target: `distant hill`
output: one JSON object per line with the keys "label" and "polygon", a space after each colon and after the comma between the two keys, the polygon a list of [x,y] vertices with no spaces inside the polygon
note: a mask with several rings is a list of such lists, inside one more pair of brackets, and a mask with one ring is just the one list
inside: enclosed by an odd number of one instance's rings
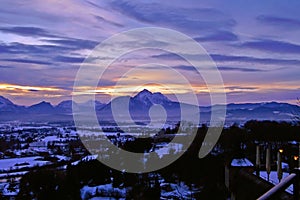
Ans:
{"label": "distant hill", "polygon": [[[135,121],[150,121],[150,117],[157,115],[161,115],[161,109],[163,109],[168,121],[178,121],[181,117],[181,107],[188,113],[188,117],[192,118],[200,115],[201,123],[207,123],[210,119],[212,106],[216,110],[224,106],[219,105],[209,106],[202,106],[198,108],[197,106],[172,101],[159,92],[153,93],[145,89],[132,97],[128,96],[118,97],[106,104],[96,101],[90,101],[83,103],[77,103],[70,100],[64,101],[55,106],[52,105],[48,102],[44,101],[34,105],[27,107],[16,105],[8,99],[0,96],[0,121],[7,121],[15,120],[26,121],[66,121],[73,120],[72,111],[72,104],[75,108],[74,112],[80,111],[81,108],[86,108],[91,105],[95,106],[97,115],[99,120],[109,121],[117,118],[126,120],[128,116]],[[287,121],[291,121],[294,113],[300,113],[300,108],[299,106],[286,103],[270,102],[264,102],[261,103],[228,104],[227,107],[226,123],[243,123],[249,120],[264,120]],[[158,106],[158,111],[156,112],[153,106]],[[158,117],[165,117],[163,116],[155,116]],[[114,110],[114,115],[112,114]]]}
{"label": "distant hill", "polygon": [[27,111],[31,113],[45,114],[50,113],[48,114],[52,113],[56,112],[55,111],[54,107],[51,104],[51,103],[43,101],[44,102],[41,102],[37,104],[33,105],[29,107],[27,107]]}
{"label": "distant hill", "polygon": [[1,96],[0,97],[0,115],[2,112],[2,114],[6,112],[13,112],[17,113],[20,112],[24,112],[25,108],[24,106],[20,106],[16,105],[13,103],[8,99]]}

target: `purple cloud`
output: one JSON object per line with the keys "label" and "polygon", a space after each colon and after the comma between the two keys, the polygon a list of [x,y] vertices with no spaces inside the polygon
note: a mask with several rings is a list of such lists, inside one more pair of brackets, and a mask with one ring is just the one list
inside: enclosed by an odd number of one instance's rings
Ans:
{"label": "purple cloud", "polygon": [[98,42],[90,40],[79,39],[73,38],[66,38],[62,39],[45,39],[41,40],[47,42],[54,44],[56,44],[67,49],[73,49],[71,50],[80,49],[93,49],[98,43]]}
{"label": "purple cloud", "polygon": [[236,21],[225,14],[219,10],[212,8],[181,8],[165,6],[163,4],[155,3],[141,3],[130,1],[125,1],[119,0],[111,2],[111,7],[122,14],[139,21],[143,23],[147,23],[153,25],[158,25],[166,27],[171,27],[176,29],[183,30],[190,32],[197,32],[205,30],[214,30],[229,29],[236,25]]}
{"label": "purple cloud", "polygon": [[62,56],[56,56],[53,60],[57,62],[70,63],[81,63],[83,62],[85,58],[83,57],[78,57]]}
{"label": "purple cloud", "polygon": [[282,17],[267,15],[259,15],[256,19],[260,22],[264,24],[270,25],[278,27],[287,28],[290,30],[291,29],[300,29],[300,21],[299,19],[295,19]]}
{"label": "purple cloud", "polygon": [[[246,56],[231,55],[215,54],[210,54],[210,55],[215,62],[234,62],[239,63],[243,62],[244,63],[255,64],[274,65],[280,65],[278,66],[287,65],[291,65],[296,66],[300,65],[300,60],[294,59],[286,59],[266,58],[262,58]],[[184,59],[179,56],[174,54],[166,53],[162,53],[164,54],[157,55],[151,56],[155,58],[156,58],[172,60],[179,60]],[[195,56],[195,59],[199,59],[199,56]]]}
{"label": "purple cloud", "polygon": [[104,23],[105,23],[119,27],[124,27],[122,24],[109,20],[101,16],[95,15],[95,17],[99,22]]}
{"label": "purple cloud", "polygon": [[39,60],[23,59],[16,58],[12,59],[2,59],[2,61],[7,61],[21,63],[37,64],[42,65],[51,65],[51,63],[49,62]]}
{"label": "purple cloud", "polygon": [[216,61],[221,62],[239,62],[252,63],[263,64],[278,65],[282,66],[283,65],[300,65],[300,60],[292,59],[284,59],[266,58],[261,58],[245,56],[236,56],[226,55],[214,54],[209,55]]}
{"label": "purple cloud", "polygon": [[222,71],[232,71],[247,72],[264,72],[265,70],[258,69],[252,68],[238,67],[222,66],[218,66],[218,69]]}
{"label": "purple cloud", "polygon": [[0,31],[6,33],[10,33],[19,35],[23,36],[38,37],[56,37],[55,35],[51,34],[47,31],[41,28],[37,27],[31,27],[19,26],[16,26],[12,27],[0,27]]}
{"label": "purple cloud", "polygon": [[230,31],[219,30],[214,33],[206,36],[198,37],[194,38],[196,41],[201,42],[212,41],[212,42],[229,41],[236,41],[238,40],[238,36]]}
{"label": "purple cloud", "polygon": [[242,48],[249,48],[264,51],[278,53],[288,54],[290,53],[295,54],[299,54],[300,52],[300,45],[283,41],[279,41],[267,39],[258,39],[260,40],[244,42],[242,45],[239,46]]}

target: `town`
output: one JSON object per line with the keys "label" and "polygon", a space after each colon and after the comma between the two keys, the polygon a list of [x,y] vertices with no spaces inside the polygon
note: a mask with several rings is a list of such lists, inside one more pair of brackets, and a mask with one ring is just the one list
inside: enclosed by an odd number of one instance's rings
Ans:
{"label": "town", "polygon": [[[140,138],[125,132],[120,128],[107,124],[104,128],[106,135],[98,135],[87,129],[85,136],[78,135],[73,123],[34,123],[6,122],[1,124],[0,133],[0,167],[0,193],[2,199],[15,199],[40,198],[48,192],[52,195],[70,195],[74,198],[89,199],[93,197],[103,197],[118,199],[148,197],[166,199],[171,198],[196,198],[205,197],[206,192],[210,193],[213,188],[217,191],[216,198],[220,198],[232,195],[234,191],[230,191],[230,181],[226,177],[226,171],[234,171],[238,167],[252,168],[251,173],[258,176],[271,184],[277,184],[279,180],[276,171],[278,149],[282,150],[281,154],[282,178],[286,177],[294,167],[298,167],[299,159],[298,142],[300,137],[295,133],[299,132],[299,125],[290,123],[265,121],[261,122],[250,121],[242,126],[233,125],[224,129],[218,142],[208,157],[200,160],[197,156],[207,129],[206,125],[199,126],[197,135],[193,143],[176,162],[165,168],[154,172],[143,174],[132,174],[111,169],[98,161],[97,156],[103,156],[108,151],[106,147],[101,147],[101,155],[91,154],[84,144],[84,140],[98,141],[107,136],[112,143],[126,150],[136,152],[148,152],[155,151],[159,160],[167,155],[180,153],[183,149],[180,143],[165,152],[160,148],[169,143],[176,134],[180,134],[184,137],[184,130],[178,130],[179,123],[175,123],[169,127],[161,129],[157,134],[149,138]],[[75,195],[61,185],[60,194],[54,189],[59,187],[60,180],[77,179],[77,191]],[[52,174],[56,177],[53,188],[34,190],[45,181],[52,178]],[[271,147],[269,158],[269,172],[265,166],[267,149]],[[31,192],[24,188],[24,184],[34,184]],[[144,182],[144,187],[138,189],[133,185]],[[291,186],[286,192],[292,194]],[[69,187],[75,187],[73,181]],[[287,134],[280,134],[287,129]],[[72,178],[66,174],[73,174]],[[46,180],[39,180],[42,176]],[[94,171],[87,170],[92,167]],[[136,132],[137,128],[131,128]],[[185,165],[191,163],[190,167]],[[80,175],[75,173],[79,171]]]}

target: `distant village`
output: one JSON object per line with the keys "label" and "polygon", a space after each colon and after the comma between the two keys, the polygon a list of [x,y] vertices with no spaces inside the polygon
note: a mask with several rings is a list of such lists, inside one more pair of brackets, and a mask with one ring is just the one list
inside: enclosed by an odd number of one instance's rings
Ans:
{"label": "distant village", "polygon": [[[0,199],[38,199],[39,195],[52,194],[54,199],[58,196],[68,195],[85,200],[97,197],[119,199],[134,198],[134,199],[147,197],[153,195],[153,199],[198,199],[211,197],[216,199],[238,196],[243,186],[249,184],[249,176],[264,180],[268,189],[268,184],[277,184],[282,179],[288,176],[292,169],[299,166],[299,125],[285,122],[265,121],[250,121],[242,126],[235,124],[224,129],[218,142],[206,158],[199,159],[198,153],[208,128],[205,124],[197,127],[197,135],[192,144],[187,150],[183,150],[181,144],[172,145],[167,151],[162,148],[172,140],[176,134],[184,138],[191,127],[184,125],[179,129],[180,123],[175,123],[167,127],[159,129],[156,134],[151,137],[136,137],[136,134],[147,136],[147,129],[142,130],[135,127],[125,129],[128,133],[113,125],[106,125],[103,129],[107,136],[98,135],[91,129],[85,129],[85,135],[79,135],[73,123],[25,123],[13,122],[0,124]],[[86,148],[85,140],[95,142],[100,140],[106,137],[115,145],[125,150],[133,152],[156,152],[158,159],[171,154],[185,153],[176,162],[159,171],[143,174],[131,174],[110,169],[97,160],[98,155],[91,154]],[[289,186],[285,195],[290,195],[294,191]],[[103,156],[107,151],[106,147],[99,147]],[[53,183],[52,188],[44,187],[47,182]],[[246,173],[246,178],[241,178],[241,172]],[[254,189],[257,184],[249,185]],[[281,172],[277,171],[279,164]],[[33,185],[28,189],[27,184]],[[238,185],[236,181],[241,181]]]}
{"label": "distant village", "polygon": [[10,123],[0,126],[0,179],[4,180],[8,180],[8,183],[0,183],[0,191],[3,198],[8,198],[16,196],[19,190],[17,183],[20,177],[25,174],[30,170],[31,170],[43,167],[62,167],[71,161],[78,158],[79,159],[87,153],[81,144],[78,136],[72,127],[67,127],[61,128],[59,125],[55,126],[32,124],[21,124]]}

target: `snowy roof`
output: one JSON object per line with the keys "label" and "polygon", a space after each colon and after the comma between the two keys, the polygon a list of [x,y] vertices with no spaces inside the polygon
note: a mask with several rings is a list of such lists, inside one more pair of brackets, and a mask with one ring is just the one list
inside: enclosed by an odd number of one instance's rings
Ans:
{"label": "snowy roof", "polygon": [[231,163],[231,166],[236,167],[251,167],[254,165],[246,158],[242,158],[238,159],[233,159]]}

